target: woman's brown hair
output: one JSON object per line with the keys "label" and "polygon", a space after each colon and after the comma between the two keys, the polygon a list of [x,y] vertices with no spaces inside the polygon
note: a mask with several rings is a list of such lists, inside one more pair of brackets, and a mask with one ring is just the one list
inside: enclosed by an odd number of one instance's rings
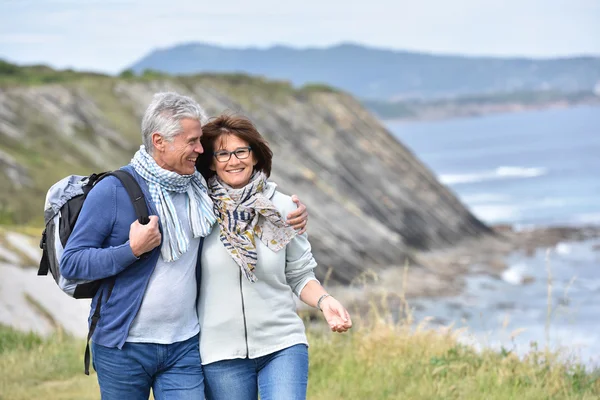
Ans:
{"label": "woman's brown hair", "polygon": [[228,115],[223,114],[210,120],[206,125],[202,126],[202,132],[201,143],[204,149],[204,153],[200,154],[196,162],[196,168],[207,180],[216,173],[210,168],[214,158],[215,147],[220,137],[224,135],[232,134],[247,142],[251,147],[254,158],[257,162],[254,169],[265,173],[268,178],[270,176],[272,161],[272,153],[267,142],[258,131],[252,122],[248,119],[242,116]]}

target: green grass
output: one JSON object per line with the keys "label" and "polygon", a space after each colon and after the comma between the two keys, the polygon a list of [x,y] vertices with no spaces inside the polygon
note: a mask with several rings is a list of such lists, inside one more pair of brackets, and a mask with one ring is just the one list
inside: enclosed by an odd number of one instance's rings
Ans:
{"label": "green grass", "polygon": [[[508,351],[497,352],[491,351],[477,352],[466,346],[459,344],[453,331],[441,332],[419,327],[412,329],[404,325],[394,326],[383,322],[358,325],[352,333],[342,335],[313,331],[309,331],[310,354],[309,399],[535,399],[597,399],[600,395],[600,382],[596,373],[587,371],[577,364],[560,362],[556,355],[533,349],[523,360]],[[33,334],[18,333],[9,328],[0,327],[0,399],[99,399],[99,394],[95,375],[85,376],[82,372],[84,343],[59,333],[45,340]]]}
{"label": "green grass", "polygon": [[309,386],[311,399],[527,399],[597,399],[600,394],[600,382],[595,374],[584,370],[580,365],[560,362],[557,355],[532,349],[529,355],[522,360],[509,351],[496,352],[492,351],[477,352],[471,348],[457,343],[455,331],[444,334],[432,330],[418,329],[412,332],[406,327],[396,327],[383,324],[372,328],[361,330],[346,336],[311,336],[311,366]]}
{"label": "green grass", "polygon": [[99,399],[95,377],[83,375],[83,364],[82,359],[84,347],[83,341],[75,340],[59,332],[50,338],[43,339],[33,334],[18,333],[9,328],[0,326],[0,392],[0,399],[5,400],[38,399]]}

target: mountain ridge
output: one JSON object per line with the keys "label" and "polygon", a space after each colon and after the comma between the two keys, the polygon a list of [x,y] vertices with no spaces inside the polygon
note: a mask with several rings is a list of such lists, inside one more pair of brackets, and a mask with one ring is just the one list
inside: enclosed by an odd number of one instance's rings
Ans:
{"label": "mountain ridge", "polygon": [[151,52],[128,67],[138,74],[148,69],[174,74],[188,74],[209,72],[224,73],[244,73],[289,81],[296,86],[311,83],[323,83],[340,88],[360,98],[386,100],[406,98],[431,98],[500,92],[557,90],[567,92],[591,90],[600,83],[600,57],[584,55],[572,57],[544,58],[471,56],[451,55],[399,50],[387,50],[348,43],[320,48],[295,48],[286,46],[233,48],[217,46],[210,44],[189,42],[184,44],[161,48]]}

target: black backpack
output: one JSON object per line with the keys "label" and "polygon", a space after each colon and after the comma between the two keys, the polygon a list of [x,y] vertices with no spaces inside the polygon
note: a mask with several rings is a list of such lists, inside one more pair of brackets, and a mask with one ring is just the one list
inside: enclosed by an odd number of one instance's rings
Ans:
{"label": "black backpack", "polygon": [[[78,299],[88,299],[94,297],[104,280],[90,281],[72,281],[64,278],[60,271],[60,260],[68,239],[72,232],[88,193],[99,181],[108,176],[115,176],[121,181],[132,201],[138,221],[142,224],[147,224],[149,220],[148,210],[143,192],[134,177],[123,169],[86,176],[71,175],[54,184],[47,192],[44,214],[45,226],[40,243],[42,254],[38,275],[46,275],[50,272],[60,289],[68,295]],[[87,339],[87,343],[84,360],[86,374],[89,375],[89,364],[90,360],[89,343],[100,317],[100,311],[103,293],[101,294],[92,317]],[[114,286],[115,278],[108,278],[107,300],[110,295]]]}

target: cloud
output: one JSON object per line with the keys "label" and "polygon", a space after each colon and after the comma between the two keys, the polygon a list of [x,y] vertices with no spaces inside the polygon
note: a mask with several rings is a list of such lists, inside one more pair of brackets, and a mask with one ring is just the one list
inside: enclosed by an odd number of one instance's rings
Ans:
{"label": "cloud", "polygon": [[33,44],[51,44],[59,42],[63,38],[62,35],[54,34],[23,33],[13,33],[9,34],[4,34],[0,35],[0,44],[11,44],[13,45],[18,44],[22,45]]}

